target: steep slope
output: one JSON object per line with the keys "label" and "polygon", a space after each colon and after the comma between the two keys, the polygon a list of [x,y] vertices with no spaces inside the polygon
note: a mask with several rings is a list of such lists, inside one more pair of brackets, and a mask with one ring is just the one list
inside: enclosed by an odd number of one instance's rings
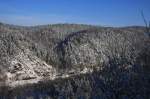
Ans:
{"label": "steep slope", "polygon": [[95,30],[88,30],[77,32],[74,33],[69,35],[61,42],[56,46],[56,51],[57,55],[58,63],[62,64],[63,68],[66,66],[66,68],[78,67],[83,68],[84,66],[88,67],[89,66],[102,66],[102,64],[108,62],[108,60],[115,58],[118,59],[124,58],[125,60],[129,62],[133,62],[138,56],[139,54],[143,49],[144,39],[147,37],[141,32],[131,31],[116,29],[101,29],[97,30],[93,29]]}
{"label": "steep slope", "polygon": [[48,76],[53,77],[55,74],[55,69],[53,69],[51,65],[49,65],[44,61],[39,58],[29,49],[32,45],[31,41],[29,41],[20,33],[1,33],[0,38],[1,43],[0,50],[1,51],[0,58],[1,62],[0,64],[1,70],[5,71],[3,75],[7,76],[5,78],[5,79],[10,82],[20,80],[24,80],[33,79],[41,77]]}

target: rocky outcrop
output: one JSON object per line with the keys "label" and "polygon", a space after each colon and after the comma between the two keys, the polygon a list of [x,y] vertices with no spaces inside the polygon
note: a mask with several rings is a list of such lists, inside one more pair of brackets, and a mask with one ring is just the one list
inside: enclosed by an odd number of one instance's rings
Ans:
{"label": "rocky outcrop", "polygon": [[25,80],[32,79],[40,77],[44,77],[49,76],[51,77],[57,74],[54,73],[56,73],[55,69],[51,66],[47,64],[45,64],[47,63],[43,61],[32,54],[32,51],[31,53],[28,49],[27,51],[20,53],[12,59],[10,63],[11,63],[11,67],[8,70],[9,75],[10,75],[12,76],[7,79],[16,80]]}

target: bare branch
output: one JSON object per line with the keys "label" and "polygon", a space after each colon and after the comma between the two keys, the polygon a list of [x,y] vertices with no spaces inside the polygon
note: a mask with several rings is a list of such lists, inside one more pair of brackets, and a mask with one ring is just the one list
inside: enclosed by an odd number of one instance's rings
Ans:
{"label": "bare branch", "polygon": [[148,25],[148,24],[145,18],[143,11],[141,11],[141,15],[146,26],[147,29]]}
{"label": "bare branch", "polygon": [[150,38],[150,21],[148,22],[145,17],[143,11],[141,9],[141,15],[145,24],[146,28],[145,32],[147,33]]}

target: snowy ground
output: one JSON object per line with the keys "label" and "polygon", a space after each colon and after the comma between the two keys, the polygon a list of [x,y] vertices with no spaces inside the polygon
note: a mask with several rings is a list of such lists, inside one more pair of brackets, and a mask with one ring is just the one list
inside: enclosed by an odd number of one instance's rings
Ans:
{"label": "snowy ground", "polygon": [[50,80],[54,80],[60,78],[67,78],[73,76],[80,75],[81,74],[85,74],[91,72],[92,72],[92,70],[88,70],[86,67],[84,70],[76,73],[71,74],[67,74],[66,72],[66,74],[51,76],[47,77],[43,78],[44,77],[38,77],[34,79],[25,80],[11,81],[10,81],[5,84],[13,88],[14,87],[20,86],[28,84],[35,84],[39,82],[45,80],[43,79]]}

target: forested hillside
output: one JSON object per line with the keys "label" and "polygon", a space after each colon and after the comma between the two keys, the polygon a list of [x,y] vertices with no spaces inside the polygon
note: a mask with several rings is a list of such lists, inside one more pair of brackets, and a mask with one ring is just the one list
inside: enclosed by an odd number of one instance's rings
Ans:
{"label": "forested hillside", "polygon": [[[78,24],[60,24],[46,25],[27,27],[11,25],[0,23],[0,83],[2,87],[6,90],[6,92],[0,91],[1,98],[5,97],[9,98],[8,93],[10,90],[12,93],[10,96],[21,95],[18,97],[24,96],[28,97],[50,97],[56,99],[99,99],[99,97],[103,97],[103,99],[146,99],[150,98],[149,94],[150,92],[149,88],[150,78],[150,38],[147,34],[144,27],[135,26],[129,27],[122,27],[118,28],[112,27],[105,27],[88,25]],[[31,93],[36,89],[36,87],[41,94],[35,96],[32,94],[26,93],[31,87]],[[26,81],[30,82],[31,80],[35,81],[37,85],[26,85]],[[13,91],[16,90],[21,90],[17,86],[17,84],[23,85],[23,91]],[[16,86],[16,88],[9,89],[7,86]],[[37,88],[40,83],[41,87]],[[64,86],[60,86],[61,83]],[[55,90],[52,92],[50,91]]]}

